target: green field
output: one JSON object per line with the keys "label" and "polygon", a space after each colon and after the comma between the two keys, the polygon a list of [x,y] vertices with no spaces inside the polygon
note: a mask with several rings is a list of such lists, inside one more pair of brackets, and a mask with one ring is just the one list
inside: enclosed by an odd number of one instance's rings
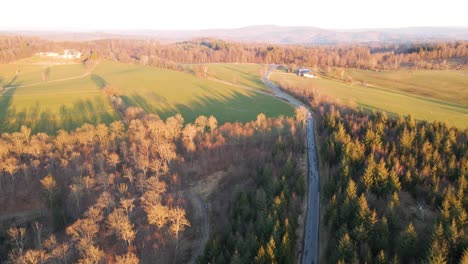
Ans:
{"label": "green field", "polygon": [[48,65],[28,64],[0,64],[0,86],[6,87],[17,86],[34,85],[44,83],[43,74],[49,67],[48,81],[52,81],[60,79],[74,77],[80,75],[85,74],[87,70],[82,64],[74,64],[54,65],[46,66]]}
{"label": "green field", "polygon": [[[185,73],[160,69],[152,67],[140,66],[110,62],[102,62],[87,75],[87,69],[77,64],[51,66],[49,82],[42,81],[41,76],[44,66],[38,65],[20,65],[16,64],[0,65],[0,74],[3,78],[2,85],[9,88],[4,89],[0,95],[0,132],[13,131],[18,130],[21,125],[26,125],[32,128],[34,132],[43,131],[52,133],[59,129],[71,130],[85,123],[108,123],[121,118],[119,114],[114,110],[101,89],[106,85],[110,85],[119,89],[127,106],[139,106],[149,113],[156,113],[164,118],[180,112],[188,122],[193,121],[199,115],[213,115],[222,123],[228,121],[249,121],[255,119],[258,114],[262,112],[269,116],[292,115],[294,111],[292,106],[276,98],[249,90],[201,78]],[[15,79],[15,72],[20,67],[20,73]],[[63,78],[74,78],[66,80],[59,80]]]}
{"label": "green field", "polygon": [[[261,74],[267,70],[266,65],[256,64],[205,64],[208,68],[207,77],[216,79],[228,82],[234,84],[262,90],[268,92],[272,91],[265,85],[261,79]],[[192,65],[185,65],[186,69],[193,72],[196,65],[190,64]]]}
{"label": "green field", "polygon": [[388,71],[382,71],[380,72],[364,70],[351,69],[345,71],[345,75],[351,76],[354,81],[365,83],[369,86],[377,88],[387,89],[391,91],[407,93],[427,97],[468,107],[468,71],[436,71],[422,70],[416,71],[412,70]]}
{"label": "green field", "polygon": [[[468,92],[468,85],[459,84],[460,78],[456,78],[453,86],[451,85],[452,79],[446,79],[446,87],[457,87],[457,93],[452,93],[451,89],[446,88],[446,100],[441,100],[442,89],[437,88],[436,85],[430,86],[425,90],[425,83],[421,82],[418,87],[418,92],[405,91],[403,87],[390,81],[384,86],[384,82],[379,82],[379,87],[356,84],[351,85],[335,79],[322,78],[314,79],[308,79],[291,74],[288,74],[277,71],[271,75],[271,79],[277,82],[281,81],[307,89],[315,89],[319,94],[338,99],[343,103],[349,105],[356,105],[368,111],[378,110],[385,111],[391,114],[412,115],[415,119],[422,120],[447,122],[447,124],[456,126],[462,128],[466,128],[468,123],[468,101],[462,97]],[[429,96],[423,96],[421,93],[427,90],[430,95],[434,89],[440,91],[439,95]],[[455,100],[460,104],[454,104]]]}

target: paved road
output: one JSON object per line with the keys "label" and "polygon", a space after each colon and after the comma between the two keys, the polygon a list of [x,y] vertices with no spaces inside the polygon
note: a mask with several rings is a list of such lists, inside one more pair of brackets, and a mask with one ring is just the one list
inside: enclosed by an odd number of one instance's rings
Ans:
{"label": "paved road", "polygon": [[[315,142],[314,127],[313,119],[311,113],[309,113],[306,126],[307,130],[308,168],[308,187],[307,208],[302,256],[302,264],[314,264],[318,263],[319,223],[319,179],[316,147]],[[277,67],[273,64],[269,69],[269,70],[263,78],[263,81],[275,92],[276,96],[285,100],[298,107],[301,106],[305,106],[303,103],[288,94],[283,92],[274,84],[268,79],[270,74]]]}

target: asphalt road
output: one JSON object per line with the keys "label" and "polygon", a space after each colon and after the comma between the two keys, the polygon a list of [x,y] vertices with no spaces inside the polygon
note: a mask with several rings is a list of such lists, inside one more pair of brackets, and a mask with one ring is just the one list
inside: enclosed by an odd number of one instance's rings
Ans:
{"label": "asphalt road", "polygon": [[[308,186],[307,209],[304,232],[304,238],[302,256],[302,264],[314,264],[318,263],[319,224],[319,180],[316,145],[315,146],[314,123],[310,111],[306,124],[308,160]],[[303,103],[288,94],[283,92],[274,84],[268,79],[270,74],[277,67],[273,64],[263,78],[264,83],[270,87],[275,92],[276,96],[285,100],[297,107],[304,106],[308,109]]]}

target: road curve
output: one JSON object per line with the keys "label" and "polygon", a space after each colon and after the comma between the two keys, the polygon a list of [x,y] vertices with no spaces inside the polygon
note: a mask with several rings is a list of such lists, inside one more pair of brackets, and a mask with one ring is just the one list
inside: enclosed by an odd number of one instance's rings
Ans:
{"label": "road curve", "polygon": [[[302,256],[302,264],[314,264],[318,263],[319,224],[319,178],[316,145],[315,146],[314,123],[311,113],[309,112],[306,125],[308,160],[308,186],[307,211],[305,221],[304,236]],[[285,100],[297,107],[304,106],[309,109],[307,106],[295,98],[285,93],[269,80],[270,73],[276,68],[276,65],[271,65],[267,73],[263,77],[263,82],[273,90],[276,96]]]}

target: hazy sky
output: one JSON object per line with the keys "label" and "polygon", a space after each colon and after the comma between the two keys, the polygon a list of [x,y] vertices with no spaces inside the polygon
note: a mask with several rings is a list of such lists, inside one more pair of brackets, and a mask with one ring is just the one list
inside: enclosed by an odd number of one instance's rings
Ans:
{"label": "hazy sky", "polygon": [[468,0],[394,0],[390,1],[370,0],[297,0],[289,1],[261,0],[146,0],[6,0],[1,3],[0,29],[45,30],[61,29],[70,30],[137,29],[187,29],[232,28],[253,25],[272,24],[286,26],[311,26],[342,29],[357,28],[377,28],[423,26],[468,26]]}

